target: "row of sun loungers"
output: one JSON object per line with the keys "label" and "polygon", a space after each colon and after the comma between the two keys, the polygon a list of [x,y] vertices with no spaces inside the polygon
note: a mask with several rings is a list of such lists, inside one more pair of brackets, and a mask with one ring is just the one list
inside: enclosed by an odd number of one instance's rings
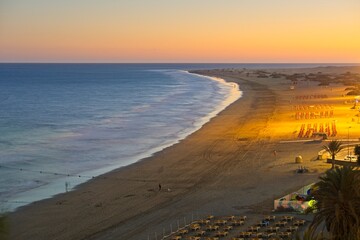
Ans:
{"label": "row of sun loungers", "polygon": [[[186,227],[177,231],[167,239],[176,240],[218,240],[222,239],[235,240],[246,240],[265,239],[269,240],[289,239],[300,229],[298,228],[305,224],[305,220],[297,220],[292,216],[282,216],[279,220],[275,221],[276,217],[274,216],[266,216],[260,221],[247,227],[243,226],[247,218],[244,216],[237,217],[233,216],[229,216],[224,218],[217,219],[209,217],[201,220],[195,221]],[[245,231],[238,231],[237,228],[245,228]]]}
{"label": "row of sun loungers", "polygon": [[300,100],[316,99],[318,99],[327,98],[328,96],[324,94],[316,94],[312,95],[301,95],[295,96],[295,99]]}
{"label": "row of sun loungers", "polygon": [[332,118],[334,115],[333,109],[329,111],[313,112],[296,112],[295,114],[295,118],[296,120],[305,119],[309,119],[326,118]]}
{"label": "row of sun loungers", "polygon": [[298,134],[298,138],[305,138],[316,137],[316,134],[321,133],[326,133],[328,137],[329,136],[336,136],[337,134],[336,122],[332,121],[334,122],[331,122],[331,127],[329,123],[319,123],[321,124],[314,123],[313,125],[311,124],[301,124],[300,129]]}
{"label": "row of sun loungers", "polygon": [[307,106],[301,105],[294,105],[294,110],[299,111],[314,110],[314,109],[316,110],[320,110],[333,109],[333,106],[329,104],[320,104],[318,105]]}

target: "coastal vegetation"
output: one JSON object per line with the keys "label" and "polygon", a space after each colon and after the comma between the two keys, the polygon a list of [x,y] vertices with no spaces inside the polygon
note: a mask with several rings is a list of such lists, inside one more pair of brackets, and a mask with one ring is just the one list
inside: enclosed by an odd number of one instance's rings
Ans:
{"label": "coastal vegetation", "polygon": [[360,164],[360,145],[356,145],[354,149],[354,154],[357,155],[357,162],[359,166]]}
{"label": "coastal vegetation", "polygon": [[316,201],[316,210],[313,220],[308,229],[304,234],[302,238],[297,237],[297,239],[308,240],[306,239],[329,240],[353,240],[360,239],[360,171],[351,167],[343,167],[329,170],[322,176],[320,177],[320,181],[315,185],[315,189],[313,194]]}
{"label": "coastal vegetation", "polygon": [[331,155],[332,159],[332,169],[334,169],[335,165],[335,160],[336,154],[340,152],[344,147],[343,147],[341,142],[336,140],[331,140],[328,145],[323,146],[324,149]]}

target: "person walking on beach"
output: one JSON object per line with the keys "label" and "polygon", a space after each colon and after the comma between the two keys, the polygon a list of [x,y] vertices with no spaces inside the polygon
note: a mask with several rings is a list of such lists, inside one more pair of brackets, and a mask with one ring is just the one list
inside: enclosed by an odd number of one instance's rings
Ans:
{"label": "person walking on beach", "polygon": [[162,187],[161,185],[160,182],[158,186],[159,190],[160,192]]}

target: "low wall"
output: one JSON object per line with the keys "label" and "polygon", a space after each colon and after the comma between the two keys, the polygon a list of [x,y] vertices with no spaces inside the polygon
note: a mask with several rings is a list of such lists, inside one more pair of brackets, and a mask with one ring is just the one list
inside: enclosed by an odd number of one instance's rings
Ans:
{"label": "low wall", "polygon": [[[336,165],[347,166],[351,166],[353,167],[360,166],[357,162],[352,162],[340,160],[336,160],[335,158],[335,163]],[[328,158],[326,162],[331,164],[332,163],[332,159],[330,159]]]}

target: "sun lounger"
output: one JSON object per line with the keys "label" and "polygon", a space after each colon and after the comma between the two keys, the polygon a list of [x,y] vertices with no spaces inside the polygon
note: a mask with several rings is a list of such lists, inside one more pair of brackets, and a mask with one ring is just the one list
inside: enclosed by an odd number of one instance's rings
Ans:
{"label": "sun lounger", "polygon": [[231,221],[229,220],[234,220],[235,218],[235,216],[227,216],[229,217],[225,217],[225,219]]}
{"label": "sun lounger", "polygon": [[179,229],[177,233],[181,235],[187,234],[188,232],[188,230],[184,229],[180,229],[180,231]]}
{"label": "sun lounger", "polygon": [[206,230],[210,231],[214,231],[219,229],[219,226],[217,225],[208,225],[207,227],[206,225]]}
{"label": "sun lounger", "polygon": [[298,230],[298,226],[289,226],[291,227],[287,227],[286,230],[288,232],[296,232]]}
{"label": "sun lounger", "polygon": [[303,226],[304,225],[306,221],[304,220],[298,220],[294,221],[293,225],[296,226]]}
{"label": "sun lounger", "polygon": [[265,216],[263,220],[270,221],[274,221],[276,217],[277,216],[269,215],[267,216]]}
{"label": "sun lounger", "polygon": [[194,234],[197,236],[204,236],[206,233],[206,231],[201,230],[199,231],[198,231]]}
{"label": "sun lounger", "polygon": [[227,236],[229,232],[225,231],[218,231],[217,233],[216,231],[216,236],[219,237],[223,237]]}
{"label": "sun lounger", "polygon": [[217,237],[205,237],[205,240],[219,240],[219,238]]}
{"label": "sun lounger", "polygon": [[252,232],[240,232],[238,235],[238,237],[243,238],[247,238],[251,237]]}
{"label": "sun lounger", "polygon": [[294,217],[292,216],[284,216],[280,219],[283,221],[288,221],[286,222],[293,221]]}
{"label": "sun lounger", "polygon": [[282,238],[288,238],[292,235],[291,234],[290,232],[280,232],[276,234],[278,235],[277,236],[281,237]]}
{"label": "sun lounger", "polygon": [[229,231],[233,229],[233,227],[231,226],[226,226],[222,229],[225,231]]}
{"label": "sun lounger", "polygon": [[181,240],[183,238],[180,236],[174,236],[170,239],[175,240]]}
{"label": "sun lounger", "polygon": [[244,221],[240,220],[234,220],[230,221],[230,224],[233,226],[239,226],[244,224]]}
{"label": "sun lounger", "polygon": [[259,233],[259,237],[265,238],[269,238],[275,236],[275,233],[264,232],[260,232],[262,233]]}
{"label": "sun lounger", "polygon": [[196,222],[200,223],[198,224],[205,225],[210,223],[210,220],[206,219],[202,219]]}
{"label": "sun lounger", "polygon": [[191,230],[196,231],[200,229],[201,228],[199,224],[191,224],[190,227]]}
{"label": "sun lounger", "polygon": [[251,235],[252,240],[253,238],[257,238],[261,237],[261,233],[253,232]]}
{"label": "sun lounger", "polygon": [[215,223],[217,225],[224,225],[228,222],[225,220],[216,220]]}
{"label": "sun lounger", "polygon": [[287,221],[280,221],[274,224],[278,227],[285,227],[287,225]]}
{"label": "sun lounger", "polygon": [[259,226],[251,226],[248,228],[248,232],[258,232],[260,228]]}
{"label": "sun lounger", "polygon": [[268,227],[267,229],[266,227],[266,232],[278,232],[280,228],[278,227]]}
{"label": "sun lounger", "polygon": [[189,240],[201,240],[201,237],[195,236],[190,236],[185,239]]}

